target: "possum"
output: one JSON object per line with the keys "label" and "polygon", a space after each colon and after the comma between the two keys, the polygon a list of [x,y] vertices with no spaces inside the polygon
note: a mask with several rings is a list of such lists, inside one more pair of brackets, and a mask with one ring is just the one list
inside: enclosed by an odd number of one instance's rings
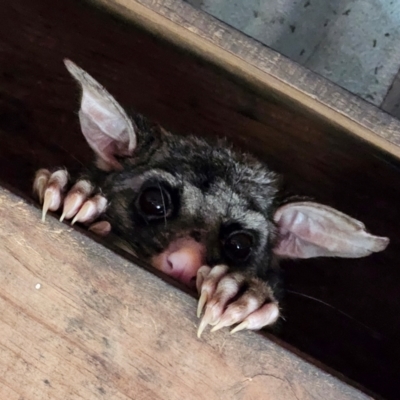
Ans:
{"label": "possum", "polygon": [[82,93],[79,115],[82,132],[95,155],[94,167],[72,184],[66,169],[52,170],[42,169],[36,172],[33,189],[43,206],[43,219],[48,211],[62,211],[61,218],[88,225],[89,229],[100,235],[106,235],[112,230],[134,254],[157,269],[190,287],[196,288],[199,294],[197,316],[201,318],[198,329],[199,337],[209,324],[214,332],[224,327],[233,327],[232,333],[243,329],[257,330],[275,323],[280,315],[280,297],[279,260],[283,258],[340,257],[357,258],[384,250],[389,242],[389,238],[370,235],[366,230],[364,224],[328,206],[309,201],[282,200],[279,176],[266,165],[248,153],[236,151],[222,140],[210,141],[197,137],[175,135],[139,114],[129,115],[101,84],[70,60],[65,60],[66,68],[80,85]]}

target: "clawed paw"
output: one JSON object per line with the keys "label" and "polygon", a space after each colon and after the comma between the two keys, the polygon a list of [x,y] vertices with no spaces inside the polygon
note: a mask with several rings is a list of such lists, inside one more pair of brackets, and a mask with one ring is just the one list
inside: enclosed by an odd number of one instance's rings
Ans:
{"label": "clawed paw", "polygon": [[100,193],[95,193],[95,187],[90,181],[83,179],[77,181],[68,191],[69,183],[69,173],[63,168],[52,173],[46,169],[41,169],[36,172],[33,187],[33,192],[37,195],[42,206],[42,221],[44,221],[48,211],[55,211],[62,210],[60,221],[72,219],[72,224],[78,222],[89,225],[89,229],[98,235],[105,236],[110,232],[111,226],[109,222],[105,221],[93,222],[103,214],[107,206],[107,199]]}
{"label": "clawed paw", "polygon": [[238,324],[230,333],[234,333],[244,329],[257,330],[273,323],[279,318],[279,309],[277,301],[275,300],[271,289],[267,283],[256,277],[249,277],[240,272],[228,272],[228,267],[225,265],[218,265],[212,268],[204,266],[199,269],[197,275],[196,286],[200,296],[198,304],[197,315],[199,319],[204,309],[204,314],[199,326],[197,334],[199,338],[207,325],[212,325],[211,333],[223,328]]}

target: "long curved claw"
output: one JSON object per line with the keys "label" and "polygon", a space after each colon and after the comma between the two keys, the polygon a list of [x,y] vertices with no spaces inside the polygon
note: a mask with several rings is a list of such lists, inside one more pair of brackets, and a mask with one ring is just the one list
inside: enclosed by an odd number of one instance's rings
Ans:
{"label": "long curved claw", "polygon": [[200,338],[204,330],[207,326],[209,324],[209,320],[204,316],[199,325],[197,333],[197,337]]}
{"label": "long curved claw", "polygon": [[65,219],[63,218],[70,219],[76,215],[82,205],[92,193],[94,188],[90,182],[86,180],[80,180],[72,187],[65,199],[63,207],[63,212],[60,218],[60,222]]}
{"label": "long curved claw", "polygon": [[214,303],[214,307],[212,306],[207,306],[205,313],[199,325],[198,331],[197,334],[198,338],[200,338],[202,333],[207,326],[208,324],[213,325],[217,324],[220,316],[220,313],[218,309],[218,304],[216,308]]}
{"label": "long curved claw", "polygon": [[225,327],[231,326],[242,321],[252,313],[256,311],[262,304],[262,300],[249,296],[244,296],[237,301],[229,305],[217,324],[212,328],[211,332],[214,332]]}
{"label": "long curved claw", "polygon": [[244,321],[229,332],[232,334],[244,329],[253,330],[258,330],[266,326],[273,324],[278,318],[280,313],[279,308],[277,303],[267,303],[262,307],[248,316]]}
{"label": "long curved claw", "polygon": [[238,325],[230,331],[230,334],[233,334],[242,330],[247,329],[248,329],[249,323],[247,321],[243,321],[242,323]]}
{"label": "long curved claw", "polygon": [[42,221],[44,222],[48,211],[55,211],[60,207],[62,199],[61,191],[58,187],[50,186],[45,190],[44,197],[44,199],[42,207]]}
{"label": "long curved claw", "polygon": [[196,288],[198,293],[200,293],[202,290],[203,283],[206,278],[207,278],[211,271],[211,268],[208,266],[206,265],[202,265],[197,272],[196,279]]}
{"label": "long curved claw", "polygon": [[49,179],[51,175],[50,171],[46,169],[41,169],[36,172],[35,177],[33,184],[33,193],[37,195],[39,199],[40,204],[42,204],[44,200],[44,195]]}
{"label": "long curved claw", "polygon": [[240,284],[232,277],[228,276],[229,277],[225,277],[221,280],[216,292],[211,300],[207,304],[203,318],[200,324],[199,329],[200,334],[205,328],[208,324],[215,326],[219,324],[224,312],[227,302],[231,300],[238,292],[240,288]]}
{"label": "long curved claw", "polygon": [[102,214],[105,210],[107,206],[107,199],[101,195],[97,195],[92,198],[86,201],[72,220],[71,225],[72,225],[76,222],[81,222],[83,223],[92,221]]}
{"label": "long curved claw", "polygon": [[208,299],[208,295],[207,291],[202,291],[198,303],[197,312],[197,316],[199,319],[201,315],[204,307]]}
{"label": "long curved claw", "polygon": [[[212,297],[214,293],[221,278],[227,273],[228,267],[224,265],[218,265],[213,268],[207,266],[203,266],[198,270],[196,280],[196,286],[199,293],[200,291],[200,296],[197,309],[197,317],[200,318],[204,308],[207,303]],[[201,331],[204,330],[204,326]]]}
{"label": "long curved claw", "polygon": [[77,212],[83,203],[85,199],[84,197],[76,193],[75,193],[70,195],[68,195],[65,200],[62,214],[60,218],[60,222],[62,222],[65,218],[69,219],[73,217]]}
{"label": "long curved claw", "polygon": [[49,209],[50,206],[53,200],[53,193],[50,191],[46,190],[44,195],[44,199],[42,207],[42,222],[45,222],[45,218]]}
{"label": "long curved claw", "polygon": [[68,183],[68,172],[65,170],[59,170],[51,174],[47,169],[42,169],[36,172],[33,187],[33,191],[38,197],[40,202],[43,202],[42,209],[42,221],[44,221],[48,211],[56,211],[61,205],[63,194]]}

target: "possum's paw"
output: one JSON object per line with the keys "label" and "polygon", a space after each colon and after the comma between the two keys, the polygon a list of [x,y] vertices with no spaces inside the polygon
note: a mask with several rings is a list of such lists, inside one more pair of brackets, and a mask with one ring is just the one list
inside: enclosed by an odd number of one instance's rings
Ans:
{"label": "possum's paw", "polygon": [[274,323],[279,318],[279,307],[267,282],[255,277],[249,277],[239,272],[228,272],[228,267],[224,265],[218,265],[212,268],[205,266],[201,267],[198,271],[196,284],[200,297],[196,316],[200,317],[205,306],[205,312],[199,326],[197,334],[199,338],[208,324],[213,325],[211,333],[222,328],[238,324],[230,333],[234,333],[243,329],[257,330]]}
{"label": "possum's paw", "polygon": [[88,225],[90,230],[99,235],[104,236],[110,232],[111,226],[109,222],[103,221],[93,222],[103,214],[107,206],[107,199],[100,193],[94,194],[95,188],[92,183],[85,179],[79,180],[67,191],[69,180],[69,173],[63,168],[52,173],[45,169],[41,169],[36,172],[33,187],[33,191],[42,205],[42,219],[44,222],[47,211],[57,211],[62,209],[61,222],[65,219],[72,219],[72,224],[79,222]]}

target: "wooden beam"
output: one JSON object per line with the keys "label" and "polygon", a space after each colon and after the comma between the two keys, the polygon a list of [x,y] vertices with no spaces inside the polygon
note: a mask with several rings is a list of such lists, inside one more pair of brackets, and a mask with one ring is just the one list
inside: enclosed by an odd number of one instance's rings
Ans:
{"label": "wooden beam", "polygon": [[387,93],[380,107],[385,111],[400,120],[400,70],[398,72],[389,88]]}

